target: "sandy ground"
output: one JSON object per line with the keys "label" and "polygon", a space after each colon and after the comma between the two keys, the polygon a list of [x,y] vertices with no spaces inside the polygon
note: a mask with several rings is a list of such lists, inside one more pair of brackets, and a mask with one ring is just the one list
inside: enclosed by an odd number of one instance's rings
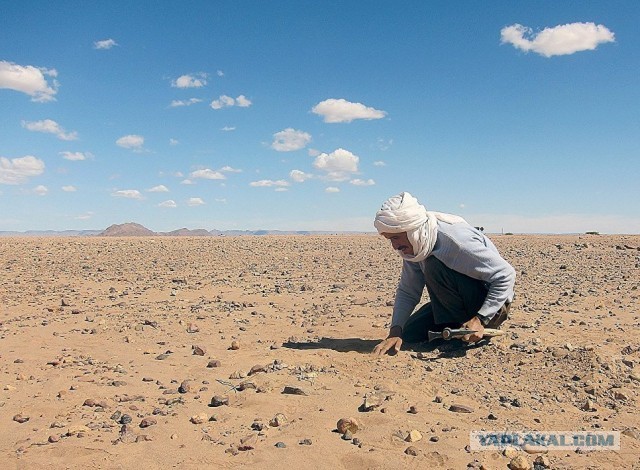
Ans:
{"label": "sandy ground", "polygon": [[[640,373],[639,317],[640,236],[492,236],[496,245],[517,270],[517,296],[505,335],[476,347],[465,347],[458,341],[407,348],[396,355],[377,359],[368,353],[386,334],[401,263],[386,241],[376,236],[188,238],[0,238],[0,458],[2,469],[117,468],[350,468],[493,469],[547,467],[559,469],[640,468],[640,415],[637,410]],[[622,431],[620,451],[551,451],[546,454],[469,450],[469,432],[473,430]],[[352,417],[360,424],[349,440],[335,430],[339,419]],[[468,406],[468,413],[450,411],[451,404]]]}

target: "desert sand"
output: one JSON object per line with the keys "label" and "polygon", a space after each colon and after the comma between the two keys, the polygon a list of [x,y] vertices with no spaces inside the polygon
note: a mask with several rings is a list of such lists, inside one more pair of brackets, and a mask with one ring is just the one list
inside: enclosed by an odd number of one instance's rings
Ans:
{"label": "desert sand", "polygon": [[[375,358],[369,352],[387,333],[401,261],[384,239],[367,235],[169,238],[0,238],[0,450],[3,469],[264,468],[394,469],[535,468],[576,469],[640,468],[640,415],[637,402],[640,383],[639,299],[640,269],[640,236],[540,236],[496,235],[490,237],[517,272],[516,298],[503,336],[469,347],[458,341],[406,346],[398,355]],[[508,430],[548,431],[613,430],[622,432],[620,451],[552,451],[533,455],[522,450],[470,451],[470,430]],[[336,430],[340,418],[355,418],[358,426],[345,436]]]}

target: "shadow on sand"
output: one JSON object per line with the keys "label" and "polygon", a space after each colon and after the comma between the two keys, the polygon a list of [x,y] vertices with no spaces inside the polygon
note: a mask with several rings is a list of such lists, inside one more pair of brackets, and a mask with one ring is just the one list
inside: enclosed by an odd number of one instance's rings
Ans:
{"label": "shadow on sand", "polygon": [[[479,348],[488,344],[489,340],[482,340],[474,344],[469,344],[456,340],[449,341],[437,340],[432,342],[416,343],[411,344],[407,343],[403,344],[402,351],[416,352],[412,357],[426,361],[437,360],[435,359],[464,357],[468,350]],[[286,348],[302,350],[328,349],[340,352],[356,352],[368,354],[372,352],[374,348],[380,341],[379,339],[345,338],[333,338],[323,337],[317,341],[301,342],[285,342],[282,346]]]}

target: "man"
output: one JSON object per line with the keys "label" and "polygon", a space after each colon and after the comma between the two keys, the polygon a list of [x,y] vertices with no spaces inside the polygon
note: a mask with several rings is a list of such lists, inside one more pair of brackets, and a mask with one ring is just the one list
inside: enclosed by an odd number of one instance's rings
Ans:
{"label": "man", "polygon": [[[508,317],[509,307],[514,297],[515,269],[501,257],[496,247],[483,233],[471,226],[461,217],[426,210],[410,193],[403,192],[385,201],[376,215],[374,225],[380,234],[389,240],[392,246],[404,260],[399,284],[396,293],[390,330],[387,338],[376,346],[373,353],[379,355],[399,352],[403,341],[420,342],[426,340],[428,331],[441,330],[446,327],[461,327],[477,332],[461,339],[472,343],[480,340],[483,336],[484,327],[496,328]],[[425,286],[431,301],[412,314],[422,295]]]}

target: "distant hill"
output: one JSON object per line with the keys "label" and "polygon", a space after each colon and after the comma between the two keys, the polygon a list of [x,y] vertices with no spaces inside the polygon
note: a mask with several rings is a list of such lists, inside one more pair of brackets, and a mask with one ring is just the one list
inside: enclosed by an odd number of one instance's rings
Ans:
{"label": "distant hill", "polygon": [[129,222],[131,223],[118,224],[114,224],[109,227],[98,235],[101,236],[116,237],[139,236],[152,236],[156,235],[156,233],[139,224]]}
{"label": "distant hill", "polygon": [[87,236],[113,237],[169,236],[172,237],[196,237],[219,236],[253,236],[276,235],[319,235],[342,234],[369,234],[370,232],[323,231],[292,231],[270,230],[228,230],[224,231],[218,230],[194,229],[182,228],[168,232],[155,232],[137,223],[130,222],[121,224],[114,224],[103,230],[77,230],[55,231],[50,230],[42,231],[27,231],[23,232],[11,231],[0,231],[0,237],[4,236],[9,237],[13,236],[18,237],[24,236],[41,237],[64,237]]}

